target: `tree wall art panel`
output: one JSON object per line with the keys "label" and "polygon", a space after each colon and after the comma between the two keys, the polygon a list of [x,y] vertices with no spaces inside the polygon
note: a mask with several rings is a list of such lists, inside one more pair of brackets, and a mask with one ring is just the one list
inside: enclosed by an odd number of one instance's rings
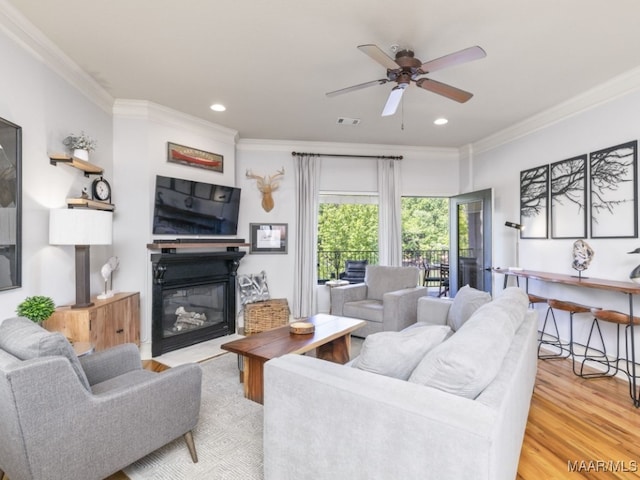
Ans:
{"label": "tree wall art panel", "polygon": [[637,238],[638,233],[637,174],[637,141],[634,141],[590,153],[589,160],[591,238]]}
{"label": "tree wall art panel", "polygon": [[587,154],[579,156],[550,164],[550,187],[551,209],[550,221],[552,238],[587,238],[587,192],[586,188],[587,174]]}
{"label": "tree wall art panel", "polygon": [[521,238],[548,238],[548,208],[549,186],[549,165],[546,165],[526,170],[520,172],[520,222],[524,229],[520,231]]}

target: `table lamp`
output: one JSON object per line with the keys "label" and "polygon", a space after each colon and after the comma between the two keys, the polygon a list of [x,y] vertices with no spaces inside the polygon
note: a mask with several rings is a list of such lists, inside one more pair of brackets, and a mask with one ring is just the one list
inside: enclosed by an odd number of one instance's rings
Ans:
{"label": "table lamp", "polygon": [[509,267],[510,270],[523,270],[519,266],[519,243],[520,231],[524,230],[524,225],[515,223],[514,222],[506,221],[504,226],[508,227],[513,228],[517,230],[515,250],[516,263],[515,267]]}
{"label": "table lamp", "polygon": [[75,245],[75,253],[76,303],[70,308],[81,308],[93,305],[90,299],[90,245],[108,245],[112,243],[112,212],[88,209],[51,209],[50,213],[49,232],[49,244],[54,245]]}

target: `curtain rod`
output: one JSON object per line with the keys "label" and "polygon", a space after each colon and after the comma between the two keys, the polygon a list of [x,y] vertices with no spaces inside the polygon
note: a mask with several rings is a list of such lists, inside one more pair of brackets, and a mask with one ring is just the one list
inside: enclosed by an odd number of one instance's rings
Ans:
{"label": "curtain rod", "polygon": [[381,159],[402,160],[404,156],[387,156],[365,155],[339,154],[328,154],[312,153],[296,152],[292,152],[292,156],[308,156],[317,157],[321,156],[328,157],[358,158],[368,158]]}

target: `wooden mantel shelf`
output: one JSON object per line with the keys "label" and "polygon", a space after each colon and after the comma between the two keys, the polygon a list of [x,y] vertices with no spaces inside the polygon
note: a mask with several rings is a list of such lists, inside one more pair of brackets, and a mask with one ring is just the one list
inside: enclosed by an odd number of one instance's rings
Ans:
{"label": "wooden mantel shelf", "polygon": [[192,243],[184,241],[182,242],[160,242],[147,244],[147,248],[150,250],[161,250],[164,252],[173,251],[181,249],[195,249],[228,248],[249,247],[250,243],[232,242],[194,242]]}

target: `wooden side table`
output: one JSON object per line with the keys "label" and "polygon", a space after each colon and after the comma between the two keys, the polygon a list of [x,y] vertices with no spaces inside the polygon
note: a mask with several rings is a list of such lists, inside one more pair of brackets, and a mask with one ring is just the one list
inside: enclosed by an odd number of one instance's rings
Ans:
{"label": "wooden side table", "polygon": [[84,308],[58,307],[51,317],[42,324],[47,330],[61,332],[74,343],[83,342],[93,345],[96,351],[100,351],[122,343],[131,343],[140,344],[139,334],[140,324],[140,297],[138,292],[130,292],[126,293],[118,293],[107,299],[101,299],[93,298],[94,305]]}

